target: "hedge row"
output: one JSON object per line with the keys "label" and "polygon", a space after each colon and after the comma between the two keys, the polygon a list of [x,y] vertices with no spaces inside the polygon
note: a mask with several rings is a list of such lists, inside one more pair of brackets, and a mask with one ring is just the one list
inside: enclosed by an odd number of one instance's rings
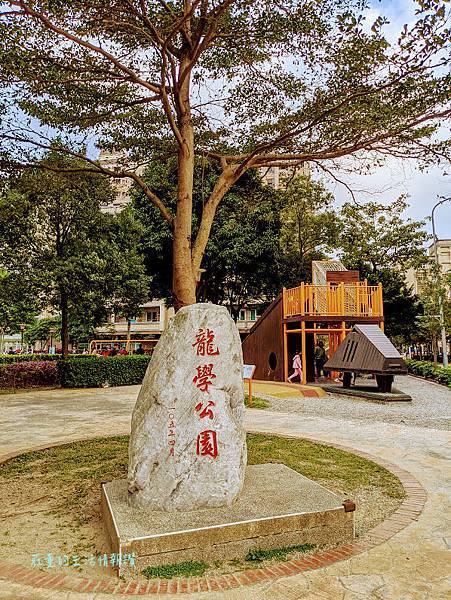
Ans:
{"label": "hedge row", "polygon": [[[61,359],[61,354],[41,354],[37,353],[35,354],[15,354],[11,355],[7,354],[0,354],[0,365],[5,364],[17,363],[22,362],[32,362],[37,361],[41,362],[46,361],[56,361]],[[89,357],[90,355],[75,354],[70,356],[70,358],[74,358]]]}
{"label": "hedge row", "polygon": [[433,363],[426,361],[420,361],[407,359],[406,362],[409,373],[431,379],[437,382],[451,387],[451,366],[445,367],[435,367]]}
{"label": "hedge row", "polygon": [[141,384],[151,356],[141,355],[133,355],[131,356],[123,356],[109,357],[105,358],[93,356],[58,361],[59,381],[63,387],[71,388],[92,387],[102,387],[132,385]]}
{"label": "hedge row", "polygon": [[44,387],[53,386],[58,383],[58,370],[56,362],[48,361],[29,361],[27,362],[19,362],[11,364],[0,364],[0,389],[10,389],[36,387]]}

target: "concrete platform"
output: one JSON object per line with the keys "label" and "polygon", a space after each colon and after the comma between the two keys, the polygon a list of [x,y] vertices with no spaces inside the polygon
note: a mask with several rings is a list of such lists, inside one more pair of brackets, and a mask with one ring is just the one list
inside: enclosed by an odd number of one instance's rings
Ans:
{"label": "concrete platform", "polygon": [[[354,537],[354,511],[346,512],[340,497],[282,464],[265,464],[247,467],[243,491],[231,507],[184,512],[167,512],[145,511],[129,507],[127,503],[127,480],[116,480],[102,484],[102,514],[111,539],[111,551],[122,555],[135,552],[136,558],[135,571],[139,572],[145,567],[195,560],[203,560],[208,563],[236,558],[242,558],[252,549],[269,549],[308,543],[320,545],[350,542]],[[128,562],[119,568],[119,575],[131,574]]]}
{"label": "concrete platform", "polygon": [[367,399],[380,402],[408,402],[412,401],[412,397],[409,395],[394,388],[392,388],[392,392],[378,392],[376,385],[356,385],[349,388],[343,388],[342,384],[337,384],[331,383],[329,384],[321,384],[321,388],[325,391],[330,393],[356,397]]}

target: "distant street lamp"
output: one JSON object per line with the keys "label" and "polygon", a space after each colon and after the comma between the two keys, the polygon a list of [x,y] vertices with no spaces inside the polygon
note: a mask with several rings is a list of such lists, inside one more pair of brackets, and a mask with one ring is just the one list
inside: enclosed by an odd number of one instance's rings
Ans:
{"label": "distant street lamp", "polygon": [[[440,323],[442,344],[443,362],[443,367],[448,367],[448,350],[447,345],[445,324],[444,315],[443,305],[442,301],[441,294],[439,294],[439,303]],[[435,229],[434,214],[435,209],[440,205],[446,202],[451,200],[451,198],[444,198],[436,203],[433,208],[431,216],[433,233],[434,247],[435,261],[439,269],[440,267],[438,257],[438,251],[437,247],[438,239],[436,235]]]}
{"label": "distant street lamp", "polygon": [[24,332],[26,328],[26,324],[25,323],[21,323],[20,322],[19,327],[21,334],[21,352],[23,352],[24,338]]}

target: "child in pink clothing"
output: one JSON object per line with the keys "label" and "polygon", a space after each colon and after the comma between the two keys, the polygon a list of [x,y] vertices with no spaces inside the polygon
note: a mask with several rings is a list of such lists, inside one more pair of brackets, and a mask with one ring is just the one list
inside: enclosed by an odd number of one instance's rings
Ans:
{"label": "child in pink clothing", "polygon": [[294,370],[294,373],[289,377],[288,378],[288,382],[292,382],[290,381],[297,376],[298,378],[299,376],[299,382],[302,383],[302,363],[300,355],[300,351],[298,350],[295,354],[293,359],[293,363],[292,366]]}

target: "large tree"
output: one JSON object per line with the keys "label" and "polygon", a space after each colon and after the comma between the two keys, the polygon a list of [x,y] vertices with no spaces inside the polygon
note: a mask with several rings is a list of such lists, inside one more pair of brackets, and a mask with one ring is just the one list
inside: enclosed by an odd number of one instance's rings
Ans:
{"label": "large tree", "polygon": [[405,217],[405,212],[408,207],[407,198],[401,197],[387,205],[371,202],[362,205],[350,203],[344,205],[341,212],[341,221],[342,229],[338,242],[341,257],[349,268],[359,269],[362,275],[371,279],[377,278],[380,273],[385,270],[394,270],[404,275],[409,267],[419,267],[427,261],[424,245],[429,237],[425,229],[425,221],[416,221]]}
{"label": "large tree", "polygon": [[[261,179],[255,171],[249,171],[227,192],[218,210],[203,260],[204,274],[196,289],[197,301],[208,301],[228,306],[232,315],[236,319],[241,308],[251,300],[271,300],[281,290],[279,245],[280,225],[280,197],[272,188],[262,183]],[[172,294],[172,273],[173,253],[171,228],[164,220],[157,208],[150,204],[139,186],[133,193],[133,210],[144,229],[142,245],[148,274],[151,278],[151,292],[154,297],[165,298],[170,305],[175,301]],[[175,209],[177,202],[177,162],[173,160],[151,164],[142,176],[147,185],[155,190],[169,208]],[[195,165],[193,201],[193,232],[196,233],[200,223],[205,199],[209,196],[215,184],[219,169],[216,164],[206,160],[198,160]]]}
{"label": "large tree", "polygon": [[[234,183],[249,169],[274,165],[293,166],[308,161],[329,172],[334,166],[333,161],[347,155],[414,157],[424,161],[441,159],[445,151],[444,144],[431,141],[438,126],[449,113],[449,75],[445,69],[445,45],[448,37],[446,3],[435,0],[419,0],[416,18],[400,32],[398,40],[390,43],[385,35],[386,19],[379,16],[372,26],[364,20],[365,1],[359,0],[92,0],[9,0],[0,17],[0,55],[3,109],[1,154],[6,168],[23,167],[33,162],[29,146],[48,148],[50,133],[56,129],[62,139],[65,134],[95,134],[101,147],[125,151],[124,163],[115,169],[103,168],[80,152],[87,169],[135,181],[171,226],[173,241],[173,290],[177,307],[195,302],[202,260],[218,205]],[[171,155],[178,157],[177,207],[172,211],[138,174],[140,164]],[[216,161],[221,168],[214,187],[206,201],[195,238],[192,229],[194,160],[202,155]],[[38,119],[43,127],[37,132],[31,130]]]}
{"label": "large tree", "polygon": [[341,225],[339,217],[332,206],[333,196],[328,192],[320,181],[315,181],[306,176],[300,176],[292,179],[280,194],[282,207],[281,214],[282,227],[281,232],[281,246],[283,270],[283,284],[287,287],[298,286],[300,281],[311,281],[311,264],[313,260],[323,260],[336,246]]}
{"label": "large tree", "polygon": [[51,152],[44,159],[46,166],[58,168],[72,168],[75,172],[68,173],[42,169],[28,170],[19,177],[9,182],[0,196],[0,255],[3,268],[10,272],[24,271],[24,280],[40,302],[41,308],[58,312],[61,317],[61,338],[63,356],[68,353],[70,319],[87,324],[96,324],[105,318],[107,303],[121,307],[125,305],[136,311],[140,303],[147,298],[148,282],[138,248],[141,231],[139,225],[129,219],[122,223],[123,218],[101,213],[101,206],[113,200],[114,193],[104,175],[76,171],[79,161],[72,158],[63,158],[56,152]]}
{"label": "large tree", "polygon": [[384,299],[385,332],[392,338],[409,344],[412,336],[416,333],[418,328],[418,319],[422,312],[422,305],[406,283],[406,271],[411,267],[419,267],[427,261],[424,245],[429,237],[425,229],[425,222],[405,218],[404,213],[408,206],[407,201],[403,196],[388,205],[372,202],[361,205],[349,203],[344,205],[341,212],[341,232],[338,243],[340,256],[347,268],[359,270],[361,278],[366,278],[371,286],[382,282]]}

